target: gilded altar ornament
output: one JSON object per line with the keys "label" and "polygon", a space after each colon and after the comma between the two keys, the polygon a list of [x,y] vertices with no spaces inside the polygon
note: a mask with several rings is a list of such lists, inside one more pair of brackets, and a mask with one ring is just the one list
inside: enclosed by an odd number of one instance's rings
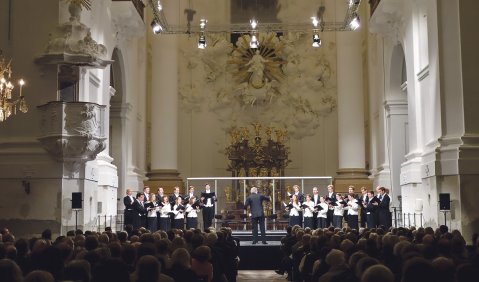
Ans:
{"label": "gilded altar ornament", "polygon": [[225,194],[226,202],[232,202],[232,188],[230,186],[226,186],[224,189]]}
{"label": "gilded altar ornament", "polygon": [[256,138],[257,137],[259,137],[260,136],[261,124],[260,124],[256,122],[257,123],[252,123],[252,124],[254,128]]}
{"label": "gilded altar ornament", "polygon": [[[247,127],[240,127],[230,132],[232,143],[224,149],[230,162],[227,169],[234,172],[234,176],[244,177],[261,175],[261,177],[266,176],[281,176],[284,169],[290,162],[288,158],[290,148],[277,141],[271,139],[270,135],[274,132],[272,127],[265,128],[259,123],[252,123],[251,125],[253,128],[251,132],[256,135],[253,142],[247,142],[250,137],[250,132]],[[286,130],[277,129],[275,134],[283,141]],[[262,133],[261,128],[264,128],[268,138],[264,140],[261,136]]]}
{"label": "gilded altar ornament", "polygon": [[276,201],[278,202],[282,202],[283,198],[282,199],[282,194],[280,190],[277,190],[276,193]]}
{"label": "gilded altar ornament", "polygon": [[241,127],[240,130],[241,128],[241,138],[245,140],[249,140],[250,136],[249,130],[245,127]]}
{"label": "gilded altar ornament", "polygon": [[238,143],[240,140],[240,133],[237,129],[233,129],[230,133],[231,141],[232,144]]}
{"label": "gilded altar ornament", "polygon": [[244,167],[241,167],[238,174],[238,177],[244,177],[246,176],[246,172]]}
{"label": "gilded altar ornament", "polygon": [[278,177],[280,176],[276,167],[272,167],[271,170],[271,176],[274,177]]}
{"label": "gilded altar ornament", "polygon": [[286,191],[287,193],[291,193],[292,195],[293,191],[291,185],[287,185],[286,187]]}
{"label": "gilded altar ornament", "polygon": [[262,177],[267,177],[269,175],[268,170],[268,169],[264,167],[263,166],[260,170],[259,176]]}
{"label": "gilded altar ornament", "polygon": [[271,140],[272,131],[275,129],[272,127],[266,127],[265,132],[267,139],[267,140]]}
{"label": "gilded altar ornament", "polygon": [[276,137],[276,141],[279,143],[283,143],[283,139],[284,135],[282,134],[284,134],[282,130],[281,129],[277,129],[276,131],[275,129]]}

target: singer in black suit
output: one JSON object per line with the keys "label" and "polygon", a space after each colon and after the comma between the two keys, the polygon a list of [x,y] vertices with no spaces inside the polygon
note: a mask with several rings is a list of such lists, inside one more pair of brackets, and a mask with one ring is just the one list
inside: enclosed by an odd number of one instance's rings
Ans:
{"label": "singer in black suit", "polygon": [[135,224],[134,223],[134,214],[135,214],[133,205],[135,201],[134,197],[132,195],[132,190],[128,188],[126,192],[127,195],[123,198],[123,202],[125,207],[124,212],[124,223],[125,227],[130,224],[131,225]]}
{"label": "singer in black suit", "polygon": [[369,201],[368,192],[367,193],[367,188],[363,186],[362,188],[361,186],[361,192],[362,194],[360,198],[361,207],[360,218],[360,227],[366,227],[367,217],[366,208]]}
{"label": "singer in black suit", "polygon": [[196,194],[195,193],[195,187],[193,186],[189,186],[189,188],[188,192],[183,199],[183,203],[184,205],[188,204],[189,200],[193,197],[198,198]]}
{"label": "singer in black suit", "polygon": [[[327,189],[328,191],[328,193],[326,197],[326,201],[328,204],[329,205],[333,205],[336,201],[336,194],[334,191],[334,186],[332,185],[328,185]],[[326,226],[329,227],[333,222],[334,209],[328,209],[327,215]]]}
{"label": "singer in black suit", "polygon": [[369,190],[368,194],[368,198],[370,199],[367,204],[363,203],[363,205],[366,215],[367,222],[367,226],[369,229],[376,228],[377,224],[376,221],[376,213],[377,205],[373,204],[378,202],[379,200],[378,198],[374,196],[374,192]]}
{"label": "singer in black suit", "polygon": [[263,201],[270,201],[269,197],[263,196],[265,195],[258,194],[258,191],[256,187],[252,187],[250,191],[251,193],[246,200],[244,208],[250,207],[251,217],[253,232],[253,244],[256,244],[258,240],[258,225],[259,223],[261,234],[263,244],[267,244],[266,240],[265,229],[265,220],[263,208]]}
{"label": "singer in black suit", "polygon": [[211,228],[212,224],[214,216],[214,208],[215,210],[214,204],[216,200],[216,196],[214,191],[213,193],[209,184],[205,184],[205,191],[201,192],[200,203],[202,204],[203,208],[203,226],[204,230],[207,230],[210,226]]}
{"label": "singer in black suit", "polygon": [[391,220],[389,208],[390,202],[390,198],[386,192],[386,190],[384,187],[380,187],[379,190],[380,195],[379,198],[381,201],[378,206],[379,226],[383,227],[386,231],[387,230],[391,227]]}
{"label": "singer in black suit", "polygon": [[142,193],[137,193],[137,197],[135,202],[133,206],[134,206],[135,216],[135,221],[134,228],[137,229],[141,227],[145,227],[146,225],[146,218],[147,212],[146,208],[144,204],[144,194]]}

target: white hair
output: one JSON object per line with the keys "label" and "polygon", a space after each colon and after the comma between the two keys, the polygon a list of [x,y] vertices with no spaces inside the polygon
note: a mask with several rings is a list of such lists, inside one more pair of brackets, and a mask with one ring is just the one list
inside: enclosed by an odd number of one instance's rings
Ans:
{"label": "white hair", "polygon": [[250,191],[250,192],[255,194],[259,192],[258,191],[256,187],[252,187]]}

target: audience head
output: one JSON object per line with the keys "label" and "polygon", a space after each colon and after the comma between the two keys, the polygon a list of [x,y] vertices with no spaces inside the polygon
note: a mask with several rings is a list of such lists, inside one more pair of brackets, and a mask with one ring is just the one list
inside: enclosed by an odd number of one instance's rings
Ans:
{"label": "audience head", "polygon": [[375,265],[379,264],[379,262],[376,258],[372,258],[372,257],[367,256],[358,260],[357,265],[356,263],[355,269],[351,269],[355,272],[356,277],[360,278],[365,271],[366,270],[372,266]]}
{"label": "audience head", "polygon": [[86,282],[90,281],[91,277],[90,278],[91,268],[90,264],[88,261],[81,259],[77,259],[79,260],[73,260],[69,262],[66,266],[64,270],[64,274],[63,279],[66,280],[77,281]]}
{"label": "audience head", "polygon": [[104,258],[93,268],[92,273],[92,277],[91,282],[115,281],[118,282],[129,282],[130,279],[127,266],[124,262],[117,258]]}
{"label": "audience head", "polygon": [[393,274],[389,268],[383,265],[378,264],[370,267],[366,269],[361,278],[361,282],[394,282],[395,278]]}
{"label": "audience head", "polygon": [[0,259],[0,277],[2,281],[9,282],[21,282],[23,278],[22,273],[18,265],[13,261],[9,259]]}
{"label": "audience head", "polygon": [[34,270],[26,275],[23,281],[24,282],[54,282],[55,280],[52,274],[46,271],[40,270]]}
{"label": "audience head", "polygon": [[455,266],[452,260],[444,257],[438,257],[432,261],[432,266],[433,266],[437,276],[439,282],[440,281],[454,281],[455,270]]}
{"label": "audience head", "polygon": [[211,249],[207,246],[200,246],[193,251],[192,256],[195,259],[200,262],[206,262],[210,260],[211,258]]}
{"label": "audience head", "polygon": [[151,255],[145,255],[139,259],[138,264],[137,262],[136,270],[133,275],[134,277],[134,281],[143,282],[155,282],[159,281],[159,275],[161,271],[161,266],[157,258]]}
{"label": "audience head", "polygon": [[190,256],[189,252],[185,249],[184,248],[181,248],[177,249],[172,253],[171,258],[172,265],[177,265],[181,267],[181,268],[188,269],[190,268]]}
{"label": "audience head", "polygon": [[435,276],[435,271],[431,263],[427,260],[423,258],[419,257],[415,257],[406,261],[403,268],[402,275],[402,282],[417,282],[432,281],[436,281]]}
{"label": "audience head", "polygon": [[333,249],[327,254],[325,262],[332,267],[333,267],[344,264],[346,261],[344,252],[341,251],[336,249]]}

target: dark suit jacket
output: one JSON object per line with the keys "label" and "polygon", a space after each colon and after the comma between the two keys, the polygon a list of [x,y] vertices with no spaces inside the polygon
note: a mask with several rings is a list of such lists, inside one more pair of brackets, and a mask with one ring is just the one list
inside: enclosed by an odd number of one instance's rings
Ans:
{"label": "dark suit jacket", "polygon": [[[188,195],[187,193],[183,199],[183,203],[186,204],[189,202],[190,198],[190,194],[188,192]],[[197,200],[198,198],[196,194],[195,194],[193,194],[194,198],[195,196]]]}
{"label": "dark suit jacket", "polygon": [[[331,203],[335,203],[336,201],[336,194],[337,193],[333,192],[331,198],[330,196]],[[326,197],[329,197],[329,191],[326,195]]]}
{"label": "dark suit jacket", "polygon": [[[174,194],[173,194],[169,197],[169,201],[172,206],[176,204],[176,202],[177,196]],[[181,194],[178,194],[180,195],[178,196],[183,198]]]}
{"label": "dark suit jacket", "polygon": [[388,195],[389,194],[384,194],[382,199],[378,206],[379,209],[381,210],[385,210],[389,212],[390,198]]}
{"label": "dark suit jacket", "polygon": [[[300,191],[297,196],[299,202],[302,202],[300,203],[304,202],[305,198],[304,200],[304,196]],[[294,194],[293,192],[291,195],[291,199],[293,194],[294,196]]]}
{"label": "dark suit jacket", "polygon": [[390,198],[387,194],[384,194],[382,199],[377,208],[379,223],[380,225],[384,225],[388,229],[391,225],[391,221],[390,214],[389,210]]}
{"label": "dark suit jacket", "polygon": [[145,204],[142,206],[139,201],[135,200],[134,205],[133,203],[134,209],[137,213],[138,211],[139,216],[146,216],[147,212],[145,205]]}
{"label": "dark suit jacket", "polygon": [[132,203],[130,196],[129,198],[129,196],[125,196],[123,199],[124,204],[125,208],[125,210],[133,210],[133,205],[135,201],[134,198]]}
{"label": "dark suit jacket", "polygon": [[250,206],[251,214],[252,214],[252,218],[263,217],[264,217],[264,214],[262,202],[265,201],[270,201],[269,197],[267,197],[261,194],[251,194],[246,200],[245,205],[245,209],[249,206]]}
{"label": "dark suit jacket", "polygon": [[204,197],[204,200],[201,202],[206,205],[208,197],[209,198],[212,198],[213,193],[215,198],[216,199],[211,199],[211,204],[213,204],[214,205],[217,200],[215,192],[211,191],[208,194],[206,191],[202,191],[201,194],[200,198],[203,197]]}

